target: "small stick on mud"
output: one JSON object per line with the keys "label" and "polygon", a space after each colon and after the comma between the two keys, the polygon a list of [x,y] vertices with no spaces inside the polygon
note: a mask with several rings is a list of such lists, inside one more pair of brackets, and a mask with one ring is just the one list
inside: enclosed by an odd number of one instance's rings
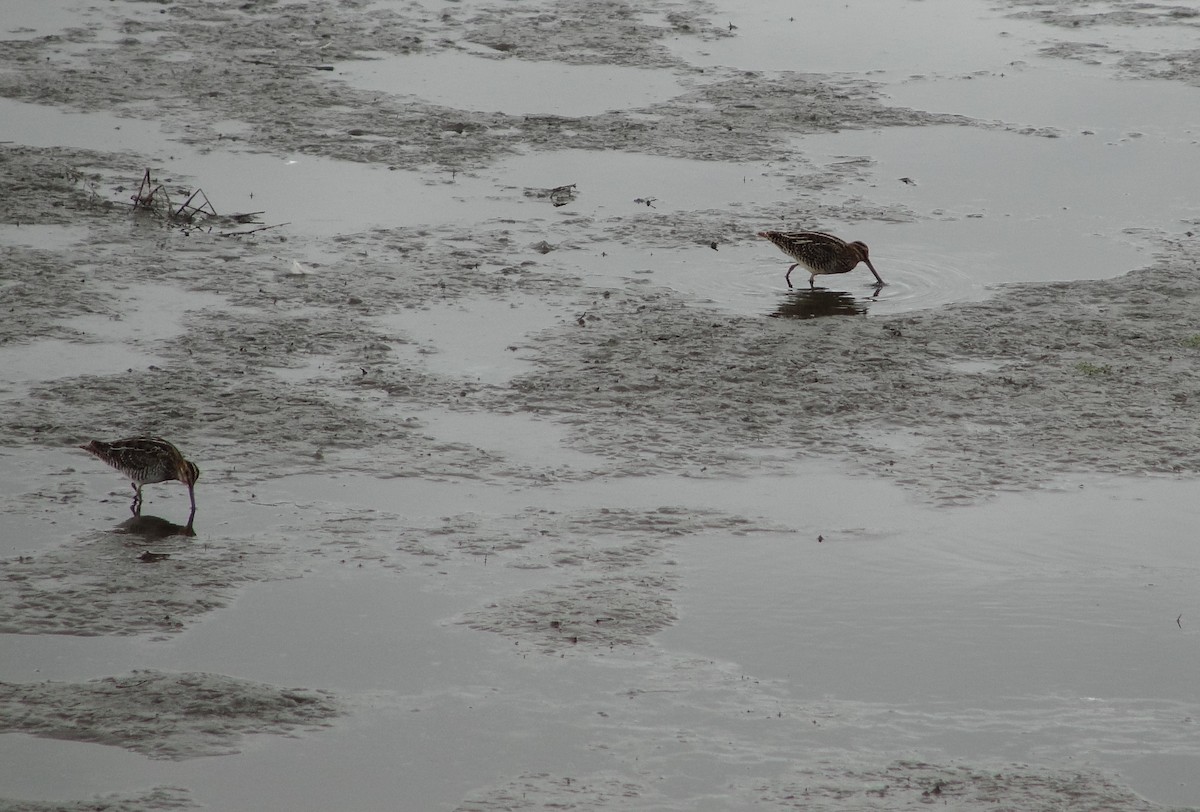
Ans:
{"label": "small stick on mud", "polygon": [[280,223],[271,225],[263,226],[259,228],[235,232],[218,232],[218,237],[239,237],[291,224],[289,223]]}
{"label": "small stick on mud", "polygon": [[277,63],[260,60],[250,59],[243,59],[242,61],[249,64],[281,68],[297,68],[327,71],[332,71],[336,68],[330,65],[312,65],[296,63]]}
{"label": "small stick on mud", "polygon": [[217,212],[202,190],[197,188],[177,209],[172,205],[169,194],[164,186],[153,181],[149,168],[144,173],[137,192],[131,199],[135,209],[157,212],[171,222],[181,221],[190,224],[199,215],[216,217]]}
{"label": "small stick on mud", "polygon": [[[175,219],[180,219],[190,223],[197,214],[203,214],[207,216],[217,216],[217,212],[201,189],[196,189],[189,197],[171,216]],[[204,201],[199,205],[193,205],[193,201],[198,197]]]}
{"label": "small stick on mud", "polygon": [[152,181],[149,168],[147,168],[141,180],[137,194],[131,198],[135,209],[145,209],[149,210],[154,208],[154,197],[161,189],[165,197],[166,193],[161,185],[155,185]]}
{"label": "small stick on mud", "polygon": [[[201,188],[194,190],[180,206],[174,207],[164,186],[153,181],[150,170],[145,169],[137,194],[131,198],[135,209],[151,211],[162,217],[170,224],[177,225],[186,233],[204,226],[211,232],[215,228],[232,224],[259,224],[257,217],[265,213],[260,211],[220,216]],[[218,237],[238,237],[289,224],[283,223],[241,231],[219,232]]]}

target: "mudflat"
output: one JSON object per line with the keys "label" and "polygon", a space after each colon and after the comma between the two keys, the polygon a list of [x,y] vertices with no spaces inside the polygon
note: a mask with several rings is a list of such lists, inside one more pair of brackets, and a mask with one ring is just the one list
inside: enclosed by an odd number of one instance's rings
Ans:
{"label": "mudflat", "polygon": [[[801,9],[788,2],[79,2],[61,5],[0,2],[0,735],[0,810],[132,809],[589,810],[1064,808],[1147,810],[1200,807],[1196,502],[1200,425],[1200,5],[902,0]],[[76,447],[141,434],[167,437],[200,467],[194,528],[178,481],[147,485],[136,517],[127,481]],[[755,234],[764,230],[819,230],[868,243],[885,287],[864,268],[788,291],[785,257]]]}

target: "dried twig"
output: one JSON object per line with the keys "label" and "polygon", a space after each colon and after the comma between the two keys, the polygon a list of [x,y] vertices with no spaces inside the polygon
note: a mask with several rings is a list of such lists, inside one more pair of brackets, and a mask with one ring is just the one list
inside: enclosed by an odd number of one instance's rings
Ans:
{"label": "dried twig", "polygon": [[[151,211],[161,216],[169,223],[188,233],[199,228],[205,228],[211,232],[214,227],[233,224],[256,224],[261,221],[254,219],[265,212],[234,213],[226,216],[220,216],[202,189],[195,189],[179,207],[173,206],[166,188],[154,182],[149,169],[145,169],[137,194],[131,198],[134,208]],[[235,231],[219,232],[221,237],[237,237],[288,224],[282,223],[239,232]]]}
{"label": "dried twig", "polygon": [[280,223],[271,225],[263,226],[259,228],[244,231],[232,232],[218,232],[218,236],[223,237],[239,237],[291,224],[289,223]]}
{"label": "dried twig", "polygon": [[329,65],[312,65],[293,63],[277,63],[260,60],[250,59],[243,59],[242,61],[249,64],[281,68],[299,68],[326,71],[333,71],[335,68]]}
{"label": "dried twig", "polygon": [[[175,219],[180,219],[190,223],[198,213],[207,216],[217,216],[215,209],[207,198],[202,189],[196,189],[188,198],[171,216]],[[203,202],[197,206],[192,203],[199,197]]]}
{"label": "dried twig", "polygon": [[155,196],[160,190],[167,194],[161,185],[155,185],[151,179],[150,170],[147,168],[144,173],[137,194],[131,198],[135,209],[153,209]]}

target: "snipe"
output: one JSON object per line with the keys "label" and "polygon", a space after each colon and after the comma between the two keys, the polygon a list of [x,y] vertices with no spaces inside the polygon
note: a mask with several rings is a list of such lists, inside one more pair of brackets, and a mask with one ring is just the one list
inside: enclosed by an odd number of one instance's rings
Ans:
{"label": "snipe", "polygon": [[796,261],[787,270],[785,277],[789,288],[793,287],[790,281],[791,272],[799,265],[805,267],[810,273],[810,288],[814,287],[815,275],[839,274],[851,271],[861,263],[865,263],[877,280],[877,287],[885,284],[869,259],[868,245],[860,241],[847,242],[831,234],[813,231],[786,232],[764,231],[756,235],[768,239],[784,253]]}
{"label": "snipe", "polygon": [[135,492],[132,509],[135,514],[139,514],[142,501],[142,485],[173,480],[181,481],[188,487],[193,515],[195,511],[194,485],[200,474],[198,467],[184,458],[182,454],[172,443],[157,437],[136,437],[109,442],[94,440],[80,447],[119,471],[130,479]]}

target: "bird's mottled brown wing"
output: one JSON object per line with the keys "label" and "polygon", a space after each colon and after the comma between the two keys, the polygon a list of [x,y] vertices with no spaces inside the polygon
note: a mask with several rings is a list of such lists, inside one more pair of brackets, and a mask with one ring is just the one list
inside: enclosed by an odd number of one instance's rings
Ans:
{"label": "bird's mottled brown wing", "polygon": [[176,447],[164,439],[156,437],[133,437],[110,442],[94,440],[82,448],[134,480],[145,482],[154,482],[175,477],[178,470],[185,461]]}
{"label": "bird's mottled brown wing", "polygon": [[801,260],[811,268],[825,268],[834,265],[844,247],[844,242],[835,237],[818,232],[796,232],[783,235],[792,246],[791,255]]}

